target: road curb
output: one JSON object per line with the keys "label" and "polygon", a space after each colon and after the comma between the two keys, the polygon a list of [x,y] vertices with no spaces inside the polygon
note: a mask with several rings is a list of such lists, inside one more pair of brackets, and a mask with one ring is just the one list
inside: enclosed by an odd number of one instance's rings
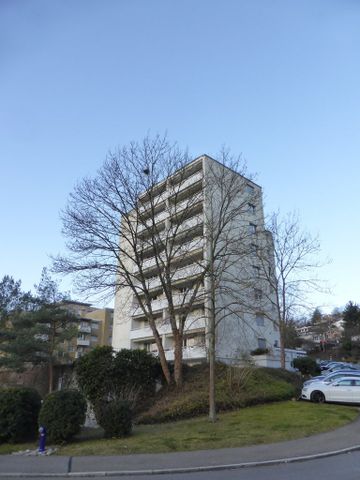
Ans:
{"label": "road curb", "polygon": [[31,478],[52,477],[50,478],[99,477],[128,476],[151,475],[190,473],[200,472],[228,470],[256,467],[262,467],[283,464],[301,462],[349,453],[360,450],[360,445],[356,445],[348,448],[315,454],[269,460],[217,465],[207,466],[172,468],[156,469],[130,470],[108,471],[75,472],[61,473],[27,473],[23,472],[19,473],[0,473],[0,478],[20,478],[24,477]]}

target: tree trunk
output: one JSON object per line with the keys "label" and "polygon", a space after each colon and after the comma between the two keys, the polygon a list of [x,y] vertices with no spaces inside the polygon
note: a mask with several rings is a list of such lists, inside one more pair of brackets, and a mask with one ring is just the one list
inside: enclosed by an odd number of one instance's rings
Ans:
{"label": "tree trunk", "polygon": [[214,280],[211,276],[210,281],[210,301],[209,324],[209,344],[208,348],[209,354],[209,419],[212,423],[216,421],[216,409],[215,386],[215,370],[216,366],[215,357],[215,331],[216,327],[215,318],[215,295]]}
{"label": "tree trunk", "polygon": [[183,336],[179,333],[177,333],[174,337],[174,376],[175,382],[178,387],[182,386],[183,379],[182,374],[183,349],[182,343],[183,339]]}
{"label": "tree trunk", "polygon": [[215,337],[214,332],[210,330],[209,333],[209,419],[212,423],[216,421],[216,409],[215,388],[215,365],[216,367],[215,358]]}
{"label": "tree trunk", "polygon": [[49,360],[48,369],[48,384],[49,382],[48,389],[48,393],[52,393],[53,389],[53,364],[52,359]]}
{"label": "tree trunk", "polygon": [[150,322],[149,322],[152,329],[156,344],[158,348],[160,362],[163,373],[166,380],[167,384],[170,384],[172,381],[171,375],[168,364],[166,359],[165,352],[163,347],[161,338],[158,333],[158,332],[155,326],[153,329],[153,327]]}
{"label": "tree trunk", "polygon": [[281,368],[285,369],[286,367],[285,344],[284,346],[284,326],[282,322],[280,325],[279,331],[280,333],[280,364]]}

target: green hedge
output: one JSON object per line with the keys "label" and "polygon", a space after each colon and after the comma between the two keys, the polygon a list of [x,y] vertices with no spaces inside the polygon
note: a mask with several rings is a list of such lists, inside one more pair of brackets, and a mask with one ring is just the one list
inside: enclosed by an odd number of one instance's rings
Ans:
{"label": "green hedge", "polygon": [[104,436],[107,438],[119,438],[129,435],[132,430],[132,411],[128,402],[124,401],[114,400],[115,401],[99,403],[96,408],[95,412],[98,423],[104,430]]}
{"label": "green hedge", "polygon": [[82,425],[84,424],[86,412],[86,401],[84,397],[80,392],[73,390],[62,390],[49,394],[45,399],[39,417],[39,425],[44,426],[47,432],[49,441],[58,443],[66,441],[72,438],[75,434],[79,433]]}
{"label": "green hedge", "polygon": [[23,442],[33,440],[37,435],[37,425],[38,417],[41,405],[41,397],[37,391],[29,388],[18,387],[14,388],[0,389],[0,443],[4,442],[15,443]]}

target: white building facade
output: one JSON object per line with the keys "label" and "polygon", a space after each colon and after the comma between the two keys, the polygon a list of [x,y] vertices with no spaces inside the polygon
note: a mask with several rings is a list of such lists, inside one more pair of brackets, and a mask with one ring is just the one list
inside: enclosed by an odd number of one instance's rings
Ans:
{"label": "white building facade", "polygon": [[[141,260],[133,261],[134,251],[125,256],[124,263],[133,276],[133,282],[139,282],[139,287],[122,286],[118,289],[115,300],[113,335],[113,349],[145,349],[157,355],[157,348],[146,310],[143,306],[147,301],[143,296],[147,293],[152,315],[155,319],[167,360],[174,360],[174,342],[173,333],[169,320],[169,294],[165,294],[163,281],[159,273],[164,264],[171,267],[171,303],[180,320],[182,314],[186,316],[183,338],[183,358],[185,362],[193,363],[206,360],[210,309],[216,303],[216,356],[219,361],[233,363],[242,359],[258,348],[271,350],[279,346],[279,332],[275,322],[269,287],[263,281],[256,250],[265,245],[269,256],[273,256],[272,242],[265,230],[261,187],[205,155],[196,159],[168,178],[153,187],[151,193],[145,193],[139,197],[140,211],[146,220],[136,226],[136,234]],[[227,183],[233,181],[239,185],[236,196],[230,199],[237,213],[222,231],[221,238],[216,248],[212,250],[214,233],[223,216],[222,209],[226,202]],[[211,301],[208,264],[215,250],[216,281],[214,302]],[[123,246],[128,241],[121,236],[120,242]],[[224,250],[226,255],[218,254]],[[162,263],[163,257],[168,263]]]}

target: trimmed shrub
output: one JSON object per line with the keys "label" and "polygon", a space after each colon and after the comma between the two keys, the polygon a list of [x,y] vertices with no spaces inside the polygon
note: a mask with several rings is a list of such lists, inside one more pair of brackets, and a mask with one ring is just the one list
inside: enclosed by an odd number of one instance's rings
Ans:
{"label": "trimmed shrub", "polygon": [[84,424],[86,411],[86,402],[84,397],[80,392],[73,390],[63,390],[49,394],[45,399],[39,415],[39,424],[46,428],[48,435],[49,441],[54,442],[63,442],[68,440],[80,431],[82,425]]}
{"label": "trimmed shrub", "polygon": [[16,443],[33,440],[37,434],[37,425],[38,417],[41,406],[41,397],[37,391],[29,388],[17,387],[0,390],[0,443],[5,442]]}
{"label": "trimmed shrub", "polygon": [[132,429],[132,411],[128,402],[118,400],[114,400],[109,402],[99,403],[95,410],[98,423],[104,430],[104,436],[107,438],[117,438],[126,436],[130,434]]}
{"label": "trimmed shrub", "polygon": [[320,368],[316,362],[315,360],[310,357],[297,357],[299,358],[295,358],[292,362],[293,367],[299,370],[302,375],[316,375],[320,373]]}
{"label": "trimmed shrub", "polygon": [[87,354],[78,359],[75,365],[76,376],[79,386],[96,411],[96,406],[114,400],[130,402],[130,407],[136,410],[140,410],[149,400],[155,393],[156,379],[160,377],[161,373],[159,361],[146,351],[142,350],[133,350],[123,349],[116,353],[108,346],[102,346],[94,349]]}
{"label": "trimmed shrub", "polygon": [[75,367],[76,379],[82,391],[88,400],[94,405],[95,405],[97,401],[103,398],[106,398],[111,395],[114,388],[113,381],[114,380],[113,369],[114,358],[113,349],[109,346],[101,346],[93,349],[88,353],[76,360]]}
{"label": "trimmed shrub", "polygon": [[146,398],[150,395],[154,395],[155,389],[156,379],[161,376],[161,369],[159,360],[147,351],[139,349],[132,350],[128,349],[122,349],[115,355],[114,368],[114,373],[119,378],[122,385],[133,386],[137,386],[141,388],[140,397],[142,399]]}

